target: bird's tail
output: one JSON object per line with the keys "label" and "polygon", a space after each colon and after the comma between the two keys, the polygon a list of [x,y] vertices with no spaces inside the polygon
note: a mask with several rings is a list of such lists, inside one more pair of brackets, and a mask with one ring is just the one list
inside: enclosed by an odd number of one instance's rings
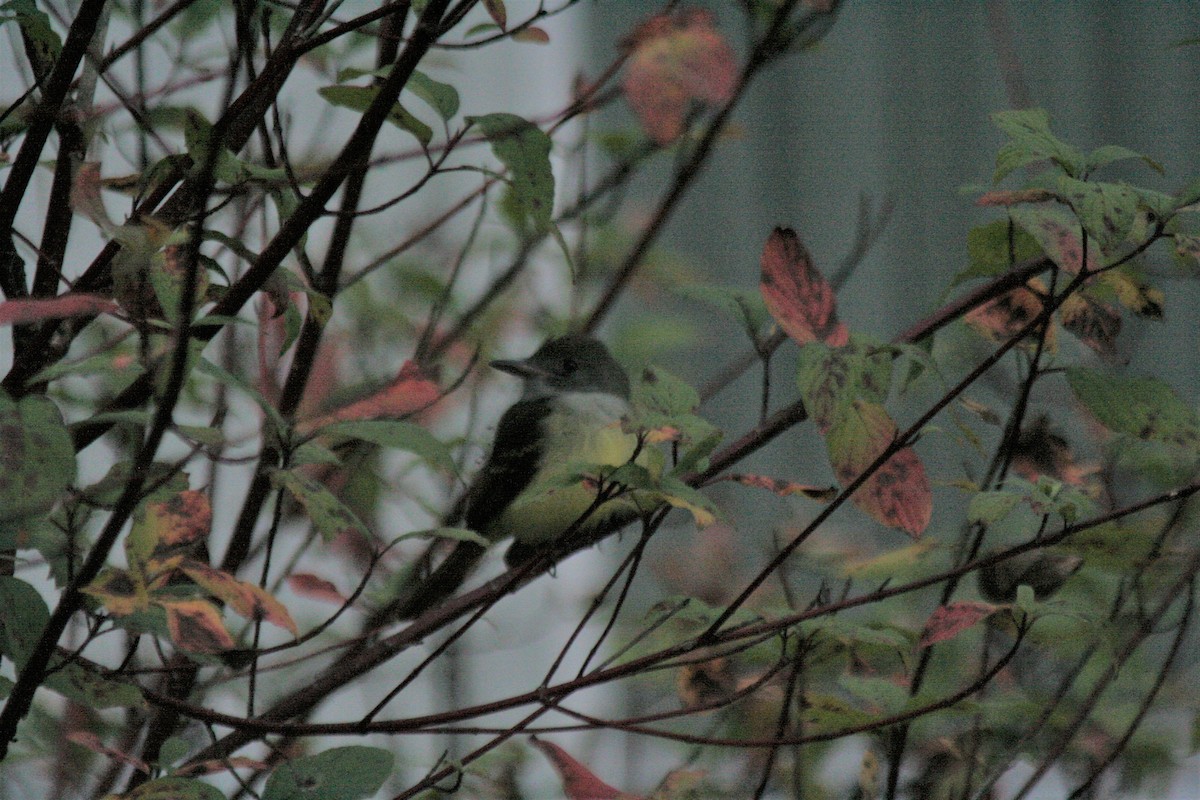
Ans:
{"label": "bird's tail", "polygon": [[433,559],[434,546],[427,549],[414,567],[412,580],[402,587],[395,597],[370,615],[364,628],[364,632],[370,632],[393,622],[412,619],[451,596],[465,580],[486,551],[485,547],[472,542],[460,541],[443,561],[429,572]]}

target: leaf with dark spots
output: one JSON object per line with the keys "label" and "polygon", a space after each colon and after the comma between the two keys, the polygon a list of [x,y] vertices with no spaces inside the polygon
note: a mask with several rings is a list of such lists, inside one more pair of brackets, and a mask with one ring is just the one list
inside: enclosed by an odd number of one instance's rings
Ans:
{"label": "leaf with dark spots", "polygon": [[849,341],[848,328],[837,320],[836,300],[831,286],[815,266],[811,256],[794,230],[787,228],[776,228],[769,237],[762,252],[760,289],[769,312],[784,331],[800,345],[819,340],[832,347],[841,347]]}
{"label": "leaf with dark spots", "polygon": [[[851,498],[855,505],[883,524],[902,530],[915,538],[923,532],[930,522],[932,511],[932,497],[930,485],[921,461],[911,447],[903,447],[895,453],[859,487]],[[841,415],[826,437],[830,460],[839,481],[845,486],[855,480],[894,440],[898,430],[882,405],[859,400],[855,401],[851,410]]]}
{"label": "leaf with dark spots", "polygon": [[1003,607],[980,601],[959,601],[937,608],[928,619],[924,627],[918,647],[923,649],[932,645],[955,637],[976,625],[983,620],[1003,609]]}

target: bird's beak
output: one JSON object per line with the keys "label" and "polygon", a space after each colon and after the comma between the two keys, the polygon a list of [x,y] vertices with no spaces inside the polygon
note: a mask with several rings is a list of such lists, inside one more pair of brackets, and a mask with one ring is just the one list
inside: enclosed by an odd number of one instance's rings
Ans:
{"label": "bird's beak", "polygon": [[543,370],[529,363],[529,360],[512,360],[502,359],[490,361],[490,366],[496,369],[516,376],[525,379],[533,378],[546,375]]}

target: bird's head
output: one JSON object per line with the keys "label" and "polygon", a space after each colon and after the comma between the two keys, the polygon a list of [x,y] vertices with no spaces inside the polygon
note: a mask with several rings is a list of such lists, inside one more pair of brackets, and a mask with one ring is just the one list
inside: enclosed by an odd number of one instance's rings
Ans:
{"label": "bird's head", "polygon": [[494,360],[490,366],[525,379],[524,399],[529,399],[571,393],[607,393],[628,401],[631,394],[628,376],[602,343],[595,339],[581,334],[571,334],[547,340],[532,356],[522,360]]}

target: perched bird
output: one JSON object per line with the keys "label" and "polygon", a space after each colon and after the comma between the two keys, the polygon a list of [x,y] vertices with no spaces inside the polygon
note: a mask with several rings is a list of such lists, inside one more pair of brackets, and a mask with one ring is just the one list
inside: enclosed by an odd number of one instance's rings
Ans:
{"label": "perched bird", "polygon": [[[493,360],[491,367],[524,379],[523,395],[500,418],[490,454],[466,495],[462,520],[468,528],[495,542],[510,536],[515,540],[505,555],[511,567],[537,556],[568,531],[580,533],[634,519],[638,514],[636,495],[626,495],[597,504],[597,491],[582,480],[570,481],[582,464],[623,465],[638,453],[638,437],[622,430],[621,420],[630,413],[630,383],[627,375],[601,342],[584,335],[573,334],[550,339],[526,360]],[[426,578],[419,578],[371,618],[374,624],[413,617],[452,594],[485,552],[483,545],[463,541]]]}

